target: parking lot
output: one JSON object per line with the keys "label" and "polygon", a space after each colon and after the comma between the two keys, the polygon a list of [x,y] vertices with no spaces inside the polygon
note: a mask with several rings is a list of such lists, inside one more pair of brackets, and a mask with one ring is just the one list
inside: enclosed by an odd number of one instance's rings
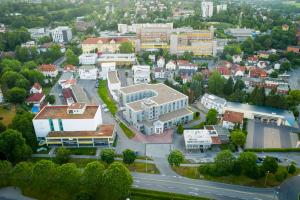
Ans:
{"label": "parking lot", "polygon": [[267,124],[257,120],[249,120],[248,123],[248,133],[247,137],[246,148],[290,148],[295,147],[298,138],[297,134],[292,132],[294,131],[292,127],[282,126],[278,126],[275,124]]}

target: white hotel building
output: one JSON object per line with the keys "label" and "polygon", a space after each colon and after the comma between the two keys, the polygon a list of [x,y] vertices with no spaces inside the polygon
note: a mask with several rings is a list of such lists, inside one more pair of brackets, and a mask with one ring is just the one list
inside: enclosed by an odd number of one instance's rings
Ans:
{"label": "white hotel building", "polygon": [[138,129],[139,131],[148,135],[153,134],[158,134],[162,133],[167,129],[169,129],[179,124],[183,124],[193,119],[193,112],[188,109],[188,96],[185,95],[165,85],[165,84],[160,83],[158,84],[140,84],[124,87],[119,90],[120,94],[120,103],[124,105],[126,109],[124,112],[124,117],[128,123]]}
{"label": "white hotel building", "polygon": [[85,146],[97,146],[106,145],[110,146],[113,142],[115,135],[115,125],[106,125],[102,124],[101,106],[87,105],[83,103],[75,103],[69,106],[65,105],[51,106],[46,106],[34,117],[33,122],[34,127],[37,139],[39,140],[45,140],[47,145],[72,146],[78,147]]}

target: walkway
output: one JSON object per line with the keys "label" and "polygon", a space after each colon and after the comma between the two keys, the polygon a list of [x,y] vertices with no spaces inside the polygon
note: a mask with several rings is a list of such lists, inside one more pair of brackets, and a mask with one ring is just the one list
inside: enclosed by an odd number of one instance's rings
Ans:
{"label": "walkway", "polygon": [[168,164],[167,158],[163,157],[153,157],[153,160],[157,168],[160,172],[161,175],[164,176],[168,176],[179,177],[179,175],[173,171],[170,167],[169,162]]}

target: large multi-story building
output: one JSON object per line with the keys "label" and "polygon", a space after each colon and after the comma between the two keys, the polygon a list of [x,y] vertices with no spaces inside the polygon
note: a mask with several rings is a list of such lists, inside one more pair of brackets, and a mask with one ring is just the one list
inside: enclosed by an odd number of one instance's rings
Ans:
{"label": "large multi-story building", "polygon": [[202,3],[201,1],[201,5],[202,17],[204,18],[208,18],[213,16],[213,2],[211,2],[203,1]]}
{"label": "large multi-story building", "polygon": [[214,31],[212,26],[209,30],[199,30],[185,29],[187,30],[182,29],[174,30],[171,35],[170,40],[170,53],[173,54],[181,55],[185,52],[192,52],[195,54],[193,55],[202,56],[215,56],[217,51],[216,42],[214,39]]}
{"label": "large multi-story building", "polygon": [[254,30],[253,29],[241,28],[229,28],[231,29],[227,29],[224,31],[225,33],[234,37],[239,41],[245,41],[248,37],[252,37],[254,32]]}
{"label": "large multi-story building", "polygon": [[97,61],[98,55],[95,53],[83,53],[85,54],[81,54],[79,57],[79,64],[84,65],[95,65]]}
{"label": "large multi-story building", "polygon": [[124,112],[124,118],[128,123],[136,128],[143,133],[148,135],[153,134],[158,134],[162,133],[167,129],[174,127],[175,125],[187,123],[188,121],[192,120],[193,116],[193,112],[188,109],[188,96],[185,95],[161,83],[157,84],[140,84],[124,87],[119,90],[120,94],[120,103],[124,105],[126,109]]}
{"label": "large multi-story building", "polygon": [[53,42],[60,43],[66,43],[70,41],[71,41],[72,37],[72,32],[71,28],[70,28],[66,26],[60,26],[56,28],[52,30],[51,29],[51,34],[53,41]]}
{"label": "large multi-story building", "polygon": [[88,38],[82,42],[82,49],[83,53],[88,53],[92,52],[97,53],[97,52],[102,53],[117,53],[115,52],[119,51],[119,47],[122,43],[126,42],[130,42],[130,40],[128,38],[124,37],[100,37],[96,38]]}
{"label": "large multi-story building", "polygon": [[87,105],[83,103],[75,103],[71,105],[46,106],[34,117],[33,122],[34,127],[36,135],[38,140],[45,140],[47,145],[53,145],[72,146],[76,147],[87,146],[103,146],[101,145],[110,146],[113,142],[114,138],[116,134],[115,129],[115,125],[110,125],[102,124],[101,107],[93,105]]}
{"label": "large multi-story building", "polygon": [[135,54],[101,54],[98,59],[98,64],[107,63],[115,62],[116,64],[116,66],[126,66],[135,64],[137,59],[136,58]]}

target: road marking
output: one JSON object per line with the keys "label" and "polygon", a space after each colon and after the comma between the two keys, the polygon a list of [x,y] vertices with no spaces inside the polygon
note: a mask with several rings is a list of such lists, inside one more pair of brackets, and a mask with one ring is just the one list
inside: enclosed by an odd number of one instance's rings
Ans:
{"label": "road marking", "polygon": [[198,196],[198,193],[193,192],[189,192],[189,194],[195,195]]}
{"label": "road marking", "polygon": [[191,186],[200,187],[206,188],[214,190],[221,190],[226,191],[239,193],[244,194],[253,195],[255,194],[260,195],[266,197],[271,197],[271,195],[267,195],[259,193],[253,192],[248,192],[242,191],[231,189],[224,188],[220,188],[212,186],[208,186],[204,185],[196,184],[189,183],[177,182],[165,180],[161,180],[148,178],[144,178],[134,177],[134,178],[142,180],[154,181],[167,183],[187,185]]}
{"label": "road marking", "polygon": [[138,188],[140,186],[136,185],[134,185],[132,186]]}

